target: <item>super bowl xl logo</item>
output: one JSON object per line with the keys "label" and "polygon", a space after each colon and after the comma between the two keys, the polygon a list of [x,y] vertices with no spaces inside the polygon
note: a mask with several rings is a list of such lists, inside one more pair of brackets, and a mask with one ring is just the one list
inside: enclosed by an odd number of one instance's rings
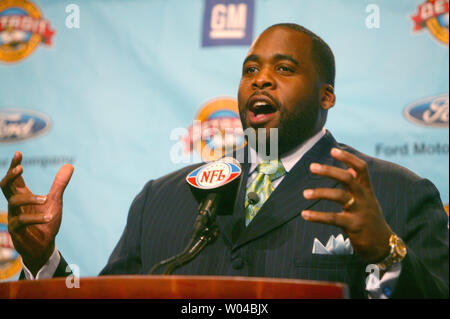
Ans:
{"label": "super bowl xl logo", "polygon": [[0,112],[0,143],[10,143],[28,139],[41,135],[47,132],[51,126],[49,118],[43,114],[35,111],[14,109],[2,109]]}
{"label": "super bowl xl logo", "polygon": [[244,146],[245,141],[244,134],[241,123],[236,99],[230,98],[219,98],[210,101],[203,105],[197,114],[193,123],[188,129],[188,134],[183,137],[184,153],[188,154],[195,151],[201,156],[203,161],[211,161],[219,159],[228,152],[240,147]]}
{"label": "super bowl xl logo", "polygon": [[21,260],[20,256],[14,248],[8,229],[7,223],[8,223],[7,213],[3,212],[0,212],[0,281],[11,279],[20,271],[22,267]]}
{"label": "super bowl xl logo", "polygon": [[410,121],[417,124],[425,126],[444,127],[448,127],[449,123],[449,94],[443,94],[441,95],[435,96],[424,99],[418,101],[413,103],[405,108],[404,113],[405,117]]}
{"label": "super bowl xl logo", "polygon": [[423,28],[427,28],[437,40],[446,45],[450,44],[449,43],[449,0],[427,0],[427,1],[419,5],[417,13],[411,16],[412,20],[415,22],[414,27],[415,32],[421,31]]}
{"label": "super bowl xl logo", "polygon": [[27,0],[0,0],[0,61],[11,63],[21,61],[32,53],[40,43],[49,46],[51,45],[52,38],[55,32],[51,27],[49,21],[44,19],[40,11],[36,5]]}

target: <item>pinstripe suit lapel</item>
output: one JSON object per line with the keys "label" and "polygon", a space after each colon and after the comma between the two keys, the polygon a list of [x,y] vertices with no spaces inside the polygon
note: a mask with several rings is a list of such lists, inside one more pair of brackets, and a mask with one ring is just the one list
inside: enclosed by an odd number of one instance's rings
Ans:
{"label": "pinstripe suit lapel", "polygon": [[245,228],[244,219],[245,219],[244,204],[245,200],[246,186],[249,172],[251,164],[249,157],[250,156],[247,148],[245,148],[237,151],[243,153],[237,154],[238,153],[233,154],[233,157],[244,160],[241,163],[242,173],[242,177],[240,189],[234,206],[233,215],[217,216],[216,220],[220,230],[222,234],[231,247]]}
{"label": "pinstripe suit lapel", "polygon": [[[255,239],[276,228],[296,217],[304,210],[314,205],[318,200],[306,200],[303,196],[303,190],[309,188],[320,188],[324,187],[331,188],[335,187],[339,183],[334,180],[314,175],[309,171],[309,167],[312,162],[318,162],[324,164],[340,167],[344,167],[343,164],[333,159],[330,155],[330,151],[332,147],[338,146],[336,142],[328,131],[325,136],[308,152],[302,158],[285,177],[278,187],[274,191],[253,220],[245,230],[243,225],[236,225],[240,231],[234,230],[235,233],[233,249],[236,249],[248,242]],[[242,218],[244,207],[245,186],[244,193],[240,193],[238,212],[240,217],[239,222],[244,223]]]}

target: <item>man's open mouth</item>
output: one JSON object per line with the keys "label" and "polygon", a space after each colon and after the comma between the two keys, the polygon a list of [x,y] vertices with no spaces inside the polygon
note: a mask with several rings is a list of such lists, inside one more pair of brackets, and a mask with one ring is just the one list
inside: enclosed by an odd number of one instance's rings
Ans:
{"label": "man's open mouth", "polygon": [[251,126],[264,124],[270,121],[274,117],[278,110],[278,108],[275,102],[267,96],[263,95],[257,95],[249,98],[248,109],[248,117],[249,123]]}
{"label": "man's open mouth", "polygon": [[277,111],[277,108],[272,105],[265,103],[267,102],[261,101],[257,101],[250,107],[250,111],[254,113],[255,117],[256,116],[260,114],[268,114],[273,113]]}

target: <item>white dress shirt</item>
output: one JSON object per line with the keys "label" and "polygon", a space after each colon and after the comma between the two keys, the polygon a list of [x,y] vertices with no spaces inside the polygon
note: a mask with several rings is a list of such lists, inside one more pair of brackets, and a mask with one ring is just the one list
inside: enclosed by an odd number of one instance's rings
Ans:
{"label": "white dress shirt", "polygon": [[60,255],[55,245],[55,249],[54,251],[47,262],[43,265],[36,275],[36,277],[32,276],[34,275],[29,270],[23,263],[23,259],[22,261],[23,269],[25,276],[26,279],[30,280],[47,279],[52,278],[60,261]]}

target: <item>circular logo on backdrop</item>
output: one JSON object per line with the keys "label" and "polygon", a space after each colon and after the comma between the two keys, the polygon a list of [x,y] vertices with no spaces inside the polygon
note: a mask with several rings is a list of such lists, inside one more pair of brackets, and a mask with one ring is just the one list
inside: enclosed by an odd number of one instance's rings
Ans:
{"label": "circular logo on backdrop", "polygon": [[194,122],[188,129],[188,134],[183,139],[185,153],[190,153],[194,151],[201,155],[203,161],[211,161],[219,159],[228,152],[241,147],[245,145],[245,141],[239,114],[237,100],[233,98],[218,98],[206,102],[200,109],[195,117]]}
{"label": "circular logo on backdrop", "polygon": [[411,17],[414,22],[414,31],[416,32],[420,31],[425,28],[427,28],[435,38],[445,45],[449,45],[449,0],[427,0],[418,6],[418,10],[416,14],[412,15]]}
{"label": "circular logo on backdrop", "polygon": [[44,19],[40,11],[36,5],[30,1],[26,0],[2,0],[0,3],[0,61],[11,63],[17,62],[22,60],[29,56],[37,47],[41,42],[45,45],[50,46],[55,31],[52,29],[48,20]]}
{"label": "circular logo on backdrop", "polygon": [[8,229],[8,220],[6,212],[0,212],[0,280],[5,280],[9,279],[14,276],[21,270],[22,266],[20,255],[15,251]]}
{"label": "circular logo on backdrop", "polygon": [[46,115],[32,110],[10,109],[0,109],[0,143],[8,143],[17,142],[39,136],[47,132],[51,126],[51,121]]}
{"label": "circular logo on backdrop", "polygon": [[415,102],[406,107],[404,111],[404,115],[409,121],[419,125],[435,127],[449,127],[449,94],[441,94],[441,95],[429,97]]}

